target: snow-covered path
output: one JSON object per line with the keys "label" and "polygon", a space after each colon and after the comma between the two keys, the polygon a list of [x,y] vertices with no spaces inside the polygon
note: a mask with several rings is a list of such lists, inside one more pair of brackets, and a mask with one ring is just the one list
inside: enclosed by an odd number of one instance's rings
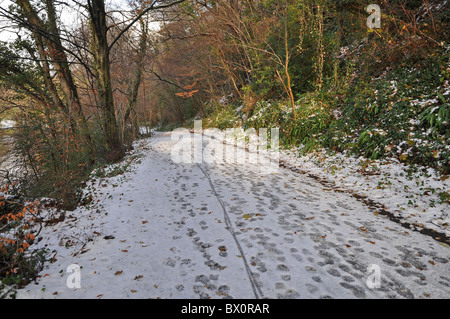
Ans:
{"label": "snow-covered path", "polygon": [[[169,135],[157,134],[149,143],[145,155],[132,171],[119,176],[93,181],[102,206],[96,213],[81,207],[69,215],[66,221],[44,231],[38,244],[53,251],[56,261],[47,264],[36,284],[32,283],[18,291],[17,298],[294,298],[448,298],[450,294],[450,249],[429,237],[405,228],[374,212],[350,195],[329,190],[309,177],[284,169],[272,174],[262,175],[257,167],[251,164],[175,164],[171,159],[172,142]],[[71,263],[81,266],[81,289],[69,289],[65,282],[70,274],[65,271]],[[380,270],[380,288],[368,288],[369,265]],[[73,245],[66,245],[71,237]]]}

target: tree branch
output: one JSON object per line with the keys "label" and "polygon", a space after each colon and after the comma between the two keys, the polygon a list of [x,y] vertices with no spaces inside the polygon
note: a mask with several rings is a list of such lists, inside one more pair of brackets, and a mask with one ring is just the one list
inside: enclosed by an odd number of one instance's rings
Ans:
{"label": "tree branch", "polygon": [[164,4],[159,6],[155,6],[155,5],[157,1],[155,0],[154,0],[152,4],[141,12],[141,13],[137,15],[135,19],[133,19],[131,23],[126,26],[116,37],[111,43],[108,48],[108,51],[112,50],[111,49],[124,33],[125,33],[143,16],[150,11],[155,10],[167,8],[181,3],[185,1],[186,0],[178,0],[168,4]]}

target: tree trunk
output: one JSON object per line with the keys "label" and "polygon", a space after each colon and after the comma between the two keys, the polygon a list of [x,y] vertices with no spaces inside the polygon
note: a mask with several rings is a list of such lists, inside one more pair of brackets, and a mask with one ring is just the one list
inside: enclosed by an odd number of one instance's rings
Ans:
{"label": "tree trunk", "polygon": [[[42,64],[46,85],[50,93],[55,104],[60,107],[69,118],[73,129],[75,128],[74,121],[74,112],[76,115],[76,124],[82,135],[89,144],[93,147],[92,141],[86,119],[83,113],[77,90],[68,62],[67,56],[61,43],[60,32],[56,24],[56,15],[52,0],[46,0],[46,7],[48,18],[48,24],[44,23],[39,16],[37,12],[32,6],[29,0],[18,0],[17,3],[23,11],[31,27],[31,31],[40,56],[42,60]],[[49,74],[49,66],[46,60],[49,55],[52,64],[58,74],[62,90],[67,100],[67,105],[63,104],[58,95]],[[48,49],[44,49],[44,42]],[[45,32],[45,37],[40,34]]]}
{"label": "tree trunk", "polygon": [[125,125],[129,119],[131,114],[131,121],[133,136],[139,135],[139,130],[137,126],[137,115],[136,110],[138,93],[142,80],[142,75],[144,68],[144,64],[145,56],[147,48],[148,34],[148,23],[142,19],[139,20],[141,27],[141,31],[138,50],[137,55],[137,64],[135,73],[131,83],[128,88],[128,107],[125,114],[124,119]]}
{"label": "tree trunk", "polygon": [[79,97],[77,88],[74,81],[71,71],[69,67],[67,56],[63,48],[60,36],[59,38],[60,31],[55,20],[57,19],[55,10],[53,0],[46,0],[47,11],[48,17],[48,21],[50,32],[54,35],[51,40],[50,52],[54,52],[53,55],[54,55],[53,59],[57,61],[61,60],[62,63],[56,62],[54,63],[57,71],[61,74],[60,79],[61,85],[70,105],[71,112],[76,114],[79,126],[82,131],[82,134],[91,145],[92,142],[90,132]]}
{"label": "tree trunk", "polygon": [[107,39],[107,24],[104,0],[89,0],[88,3],[92,36],[92,50],[94,58],[94,72],[96,77],[95,81],[98,97],[98,101],[102,114],[102,124],[105,136],[107,146],[110,152],[108,160],[115,161],[121,158],[124,154],[124,148],[120,139],[120,135],[116,119],[111,80],[109,50]]}
{"label": "tree trunk", "polygon": [[323,81],[324,56],[323,32],[324,14],[324,9],[321,1],[317,6],[317,13],[316,18],[317,24],[316,26],[318,35],[317,38],[317,62],[316,67],[317,75],[316,86],[319,91],[322,89]]}

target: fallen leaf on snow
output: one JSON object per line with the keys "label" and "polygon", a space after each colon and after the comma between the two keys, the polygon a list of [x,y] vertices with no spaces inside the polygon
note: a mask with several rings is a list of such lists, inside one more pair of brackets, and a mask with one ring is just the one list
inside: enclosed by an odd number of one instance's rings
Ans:
{"label": "fallen leaf on snow", "polygon": [[447,248],[450,248],[450,246],[445,243],[440,242],[440,246],[441,245]]}

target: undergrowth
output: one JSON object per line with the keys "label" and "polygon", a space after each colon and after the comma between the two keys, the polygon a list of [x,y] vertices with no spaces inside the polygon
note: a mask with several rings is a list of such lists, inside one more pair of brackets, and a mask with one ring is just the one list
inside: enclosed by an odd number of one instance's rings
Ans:
{"label": "undergrowth", "polygon": [[22,287],[28,284],[31,280],[35,279],[38,273],[42,268],[45,258],[43,250],[29,249],[39,234],[42,225],[42,221],[40,217],[40,206],[38,201],[28,202],[9,194],[10,185],[6,185],[0,189],[0,298],[13,297],[15,288]]}
{"label": "undergrowth", "polygon": [[321,148],[362,156],[371,159],[380,159],[395,158],[411,167],[420,166],[430,167],[446,175],[450,170],[450,132],[449,128],[450,118],[450,81],[449,52],[440,52],[418,62],[401,64],[397,69],[387,69],[377,77],[354,76],[352,80],[338,85],[327,85],[320,91],[302,94],[296,102],[296,112],[295,117],[287,101],[258,101],[250,114],[242,112],[242,101],[237,100],[232,104],[216,109],[205,122],[207,127],[215,127],[221,129],[238,126],[247,129],[272,128],[276,127],[280,129],[280,145],[287,148],[297,146],[302,154]]}

